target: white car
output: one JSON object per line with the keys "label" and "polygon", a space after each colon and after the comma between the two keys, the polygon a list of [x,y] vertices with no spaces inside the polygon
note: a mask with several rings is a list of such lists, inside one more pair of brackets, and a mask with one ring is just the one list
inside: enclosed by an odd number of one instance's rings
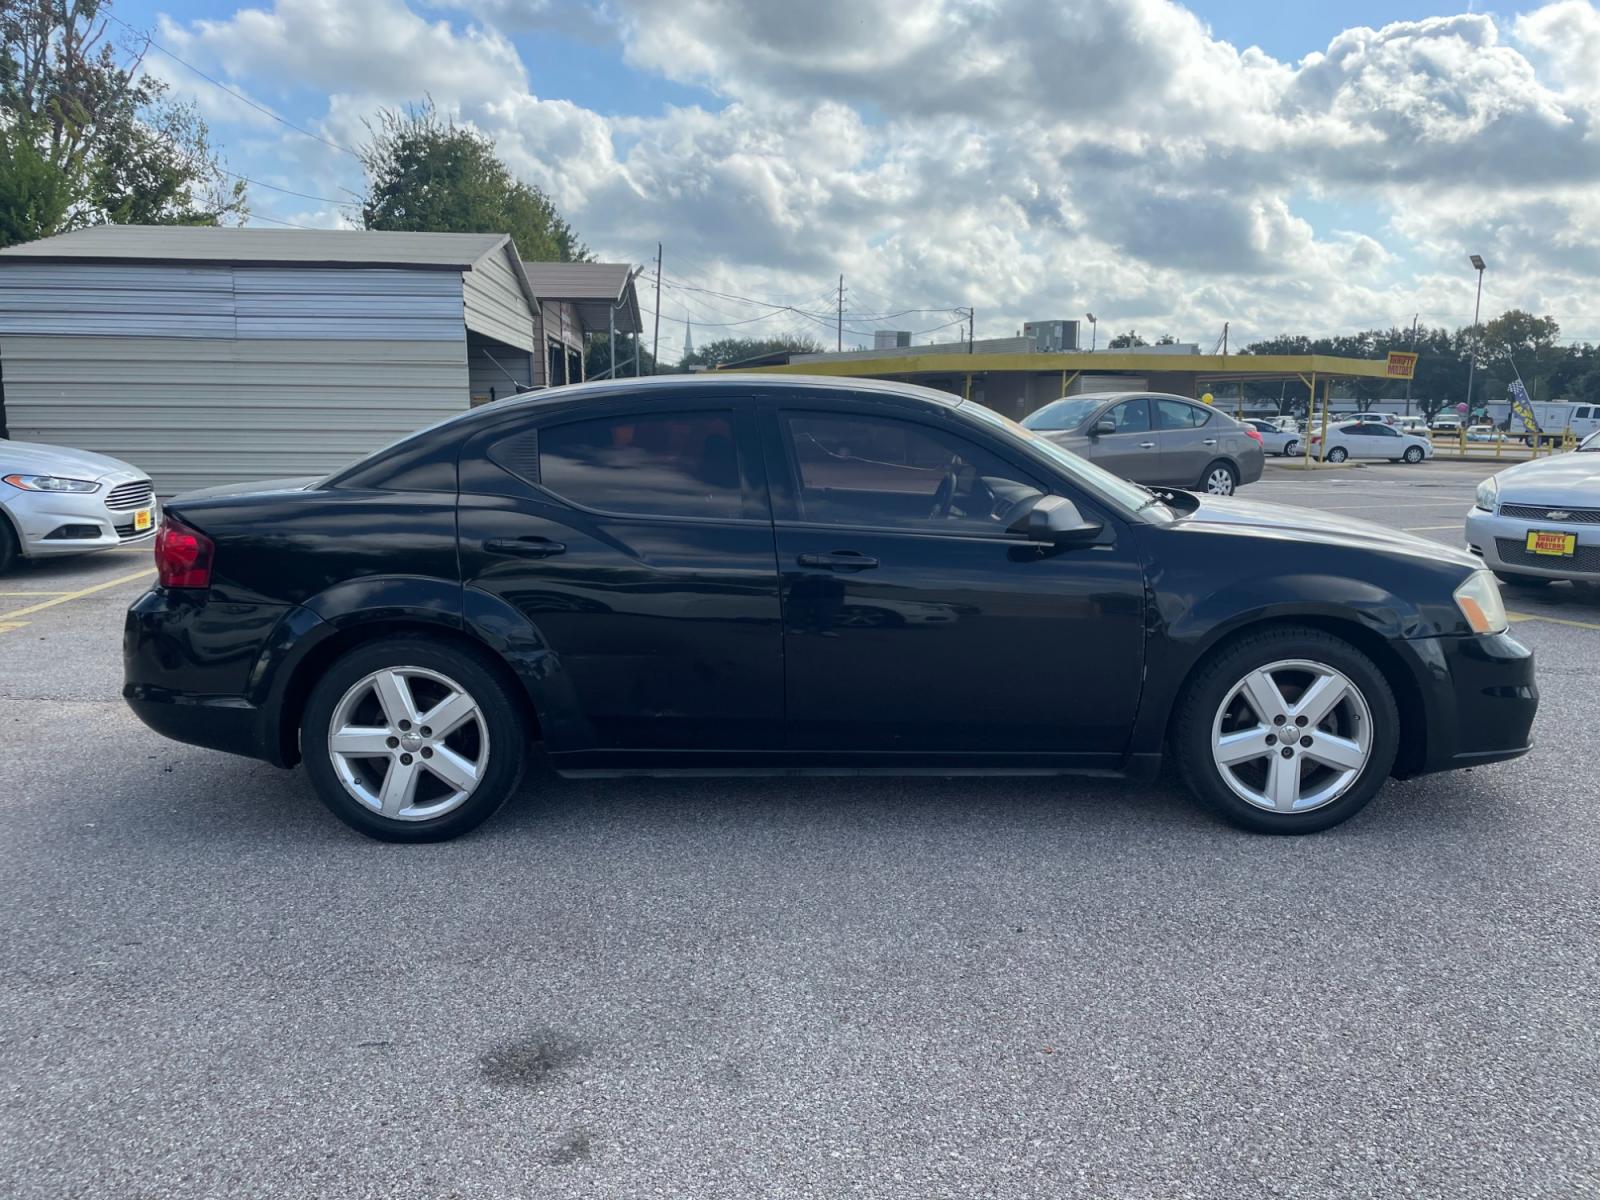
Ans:
{"label": "white car", "polygon": [[1311,434],[1311,453],[1326,462],[1339,463],[1351,459],[1384,459],[1398,462],[1419,463],[1434,456],[1431,440],[1421,436],[1403,433],[1393,426],[1378,422],[1356,422],[1329,429],[1327,446],[1322,446],[1322,434],[1318,432]]}
{"label": "white car", "polygon": [[1493,424],[1480,424],[1469,426],[1466,432],[1466,441],[1476,443],[1493,443],[1497,441],[1501,433]]}
{"label": "white car", "polygon": [[1284,429],[1267,419],[1247,419],[1244,423],[1248,426],[1255,428],[1261,435],[1263,451],[1268,454],[1277,454],[1291,457],[1301,452],[1303,445],[1298,429]]}
{"label": "white car", "polygon": [[1394,424],[1401,432],[1425,436],[1429,433],[1427,421],[1419,416],[1401,416],[1396,419]]}
{"label": "white car", "polygon": [[1398,418],[1393,414],[1371,412],[1367,413],[1355,413],[1346,420],[1360,422],[1376,422],[1396,426]]}
{"label": "white car", "polygon": [[1556,579],[1600,581],[1600,435],[1599,431],[1585,439],[1573,453],[1523,463],[1484,480],[1477,488],[1475,503],[1466,520],[1466,538],[1470,549],[1508,584],[1539,587]]}
{"label": "white car", "polygon": [[61,447],[0,439],[0,572],[12,567],[18,560],[77,554],[114,547],[152,537],[160,521],[151,479],[131,464],[102,455]]}

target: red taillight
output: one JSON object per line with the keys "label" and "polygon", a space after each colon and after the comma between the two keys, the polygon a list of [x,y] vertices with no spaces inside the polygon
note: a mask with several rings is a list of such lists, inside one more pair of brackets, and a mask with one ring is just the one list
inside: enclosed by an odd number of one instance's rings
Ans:
{"label": "red taillight", "polygon": [[158,532],[154,545],[154,554],[160,586],[170,588],[209,588],[215,544],[207,536],[168,515]]}
{"label": "red taillight", "polygon": [[1263,437],[1260,431],[1251,427],[1246,427],[1245,430],[1247,436],[1259,443],[1263,443]]}

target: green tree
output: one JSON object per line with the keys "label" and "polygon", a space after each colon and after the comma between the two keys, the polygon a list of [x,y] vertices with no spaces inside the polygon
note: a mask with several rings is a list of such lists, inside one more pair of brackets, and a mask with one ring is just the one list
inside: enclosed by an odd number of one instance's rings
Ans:
{"label": "green tree", "polygon": [[696,348],[693,354],[685,357],[680,365],[685,369],[694,365],[717,367],[739,362],[763,355],[779,352],[802,354],[822,352],[825,348],[819,341],[808,336],[783,336],[768,338],[734,337],[718,339]]}
{"label": "green tree", "polygon": [[512,235],[521,256],[527,261],[585,261],[590,253],[541,189],[516,179],[496,152],[494,141],[484,134],[441,117],[430,100],[403,110],[383,109],[368,127],[371,137],[360,153],[368,183],[361,207],[361,219],[366,229],[399,231],[502,232]]}
{"label": "green tree", "polygon": [[206,127],[192,107],[167,101],[165,83],[139,70],[148,41],[131,45],[132,62],[123,66],[108,34],[108,0],[0,0],[0,151],[0,246],[22,242],[97,223],[212,224],[247,213],[245,184],[227,176],[210,144]]}
{"label": "green tree", "polygon": [[1120,333],[1113,337],[1108,344],[1109,349],[1122,349],[1143,347],[1150,344],[1134,330],[1130,329],[1124,333]]}
{"label": "green tree", "polygon": [[[592,337],[585,351],[585,377],[590,380],[610,378],[611,359],[610,346],[607,335],[602,333]],[[633,364],[637,335],[618,333],[614,376],[621,378],[630,377],[634,374]],[[656,373],[654,358],[647,344],[639,346],[639,374],[646,375]],[[670,367],[665,373],[671,373]]]}

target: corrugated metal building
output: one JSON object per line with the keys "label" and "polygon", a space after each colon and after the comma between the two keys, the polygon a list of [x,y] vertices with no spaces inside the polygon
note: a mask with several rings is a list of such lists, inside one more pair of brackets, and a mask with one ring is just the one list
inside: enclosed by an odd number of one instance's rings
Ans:
{"label": "corrugated metal building", "polygon": [[[533,262],[525,264],[530,284],[539,301],[536,331],[544,350],[538,369],[537,383],[549,386],[580,382],[584,377],[584,337],[607,333],[614,341],[614,335],[642,333],[642,323],[634,282],[636,272],[629,264],[580,262]],[[618,360],[615,371],[619,376],[631,373],[631,365]]]}
{"label": "corrugated metal building", "polygon": [[0,251],[0,418],[14,439],[63,444],[124,457],[150,472],[162,494],[210,484],[330,471],[406,433],[469,406],[539,383],[538,301],[508,235],[101,226]]}

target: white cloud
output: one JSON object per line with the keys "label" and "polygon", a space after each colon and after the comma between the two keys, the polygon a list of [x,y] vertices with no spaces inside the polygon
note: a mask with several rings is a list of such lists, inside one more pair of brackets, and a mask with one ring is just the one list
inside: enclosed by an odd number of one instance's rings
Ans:
{"label": "white cloud", "polygon": [[[1505,24],[1472,14],[1348,30],[1292,65],[1215,39],[1194,15],[1169,0],[814,0],[445,0],[454,20],[425,19],[398,0],[277,0],[275,6],[165,29],[167,44],[261,96],[309,86],[329,93],[318,127],[348,142],[374,108],[431,95],[442,109],[492,134],[517,173],[546,188],[597,252],[643,261],[662,238],[681,271],[750,295],[815,295],[842,270],[867,307],[977,304],[982,332],[1092,307],[1107,321],[1211,341],[1225,319],[1246,335],[1396,322],[1417,310],[1439,323],[1464,321],[1454,289],[1466,245],[1491,258],[1500,302],[1553,311],[1572,331],[1600,337],[1600,317],[1583,300],[1600,239],[1600,17],[1591,0],[1562,0]],[[724,105],[609,117],[537,92],[509,37],[527,28],[616,42],[631,68],[710,90]],[[702,320],[752,314],[729,301],[701,301]]]}

